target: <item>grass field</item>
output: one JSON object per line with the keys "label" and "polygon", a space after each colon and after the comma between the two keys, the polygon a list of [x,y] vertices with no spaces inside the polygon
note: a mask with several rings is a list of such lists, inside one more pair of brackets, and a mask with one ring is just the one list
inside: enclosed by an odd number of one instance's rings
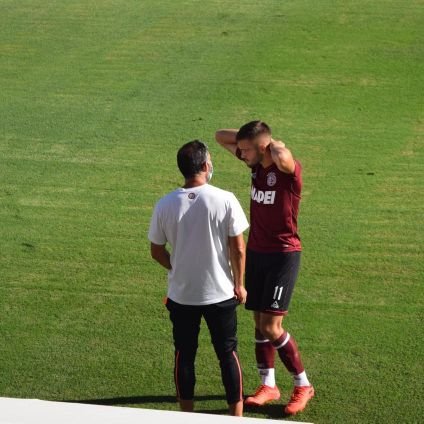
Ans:
{"label": "grass field", "polygon": [[[305,412],[295,419],[320,423],[420,423],[424,415],[423,357],[423,321],[424,57],[424,3],[420,0],[281,1],[99,0],[0,0],[0,396],[83,401],[148,408],[175,409],[170,324],[161,300],[166,290],[166,275],[150,258],[146,234],[154,202],[181,182],[175,164],[176,149],[184,142],[197,137],[209,142],[215,165],[214,185],[233,191],[248,210],[249,172],[212,141],[217,127],[234,127],[257,117],[270,123],[275,136],[282,138],[304,165],[304,193],[299,224],[304,247],[302,269],[286,326],[298,341],[318,395]],[[202,330],[198,359],[197,410],[224,414],[226,409],[217,365],[206,331]],[[244,369],[246,394],[258,385],[253,352],[253,329],[250,314],[239,308],[240,355]],[[269,418],[283,417],[280,403],[245,415]],[[277,379],[287,399],[291,381],[280,365]]]}

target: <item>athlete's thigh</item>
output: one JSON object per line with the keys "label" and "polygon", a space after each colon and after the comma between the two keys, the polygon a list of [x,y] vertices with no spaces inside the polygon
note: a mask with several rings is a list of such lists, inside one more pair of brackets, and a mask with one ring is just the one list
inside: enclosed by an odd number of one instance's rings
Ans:
{"label": "athlete's thigh", "polygon": [[173,325],[173,337],[176,350],[182,351],[187,350],[196,350],[198,345],[198,337],[200,329],[201,315],[201,309],[198,307],[186,305],[182,305],[172,301],[172,300],[168,298],[166,306],[170,313],[170,319]]}
{"label": "athlete's thigh", "polygon": [[287,314],[298,273],[300,264],[300,252],[289,252],[287,253],[273,254],[270,259],[269,268],[265,280],[263,296],[261,300],[261,311],[278,315],[283,315]]}
{"label": "athlete's thigh", "polygon": [[248,249],[246,259],[245,283],[247,294],[247,298],[245,306],[247,310],[258,311],[261,309],[261,299],[263,298],[264,282],[266,270],[266,265],[263,254],[259,254]]}
{"label": "athlete's thigh", "polygon": [[237,299],[234,298],[212,305],[205,306],[203,310],[203,315],[211,335],[212,342],[218,354],[219,353],[236,350],[237,344],[237,316],[236,309],[239,303]]}

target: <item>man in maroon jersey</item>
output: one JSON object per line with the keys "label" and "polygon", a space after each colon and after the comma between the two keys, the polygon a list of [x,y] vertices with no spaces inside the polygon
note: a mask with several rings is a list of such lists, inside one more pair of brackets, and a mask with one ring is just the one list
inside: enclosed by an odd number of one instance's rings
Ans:
{"label": "man in maroon jersey", "polygon": [[252,178],[250,214],[251,226],[247,247],[246,278],[247,299],[246,308],[254,312],[256,345],[255,352],[261,383],[255,394],[244,401],[246,405],[260,406],[270,401],[280,399],[280,392],[275,383],[274,359],[276,351],[288,371],[293,375],[295,387],[284,413],[295,414],[303,410],[314,395],[314,389],[306,375],[295,340],[282,326],[283,317],[287,314],[288,308],[300,265],[301,244],[297,229],[297,219],[302,186],[301,165],[292,155],[283,142],[273,140],[270,127],[262,121],[252,121],[242,126],[239,130],[225,129],[216,132],[216,141],[252,169]]}

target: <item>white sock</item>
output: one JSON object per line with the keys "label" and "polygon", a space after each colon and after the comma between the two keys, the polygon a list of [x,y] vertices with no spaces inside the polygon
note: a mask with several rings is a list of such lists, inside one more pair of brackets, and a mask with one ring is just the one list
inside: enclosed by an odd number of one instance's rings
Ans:
{"label": "white sock", "polygon": [[311,385],[308,379],[305,371],[303,371],[303,372],[297,375],[294,375],[294,385],[298,387],[299,386],[309,386]]}
{"label": "white sock", "polygon": [[275,369],[273,368],[269,368],[267,369],[258,369],[262,384],[271,387],[275,387],[276,382],[275,381]]}

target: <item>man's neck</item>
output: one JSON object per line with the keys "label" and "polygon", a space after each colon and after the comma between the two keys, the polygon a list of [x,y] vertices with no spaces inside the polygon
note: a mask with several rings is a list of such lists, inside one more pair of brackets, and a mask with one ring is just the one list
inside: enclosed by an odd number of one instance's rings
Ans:
{"label": "man's neck", "polygon": [[270,153],[268,152],[266,152],[261,162],[259,163],[261,164],[263,168],[267,168],[273,164],[274,162]]}
{"label": "man's neck", "polygon": [[205,178],[199,177],[193,177],[195,178],[188,179],[186,180],[184,185],[183,188],[188,189],[198,187],[207,184]]}

